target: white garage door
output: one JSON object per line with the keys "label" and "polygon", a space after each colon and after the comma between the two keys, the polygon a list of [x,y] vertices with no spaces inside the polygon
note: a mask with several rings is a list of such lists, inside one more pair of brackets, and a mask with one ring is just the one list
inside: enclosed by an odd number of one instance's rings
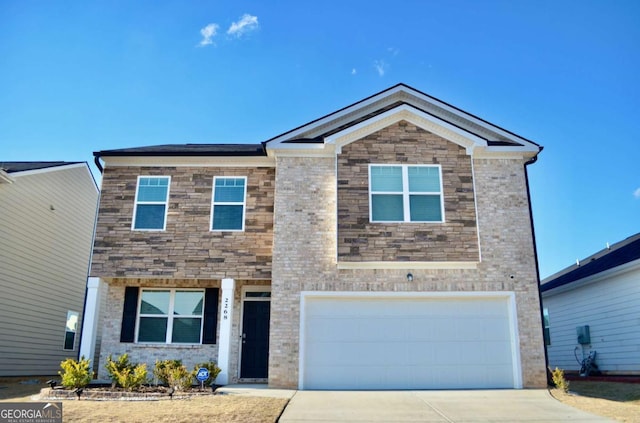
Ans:
{"label": "white garage door", "polygon": [[509,388],[519,387],[519,382],[515,379],[517,355],[514,341],[515,329],[511,321],[511,296],[413,297],[347,296],[340,294],[333,296],[310,295],[303,295],[302,307],[301,358],[301,389],[430,389]]}

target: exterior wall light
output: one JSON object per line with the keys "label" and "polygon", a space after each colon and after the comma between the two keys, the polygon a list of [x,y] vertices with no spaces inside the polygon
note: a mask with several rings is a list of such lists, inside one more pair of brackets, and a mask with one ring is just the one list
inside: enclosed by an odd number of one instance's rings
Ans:
{"label": "exterior wall light", "polygon": [[413,274],[411,273],[409,273],[406,275],[407,279],[408,282],[412,282],[413,280]]}

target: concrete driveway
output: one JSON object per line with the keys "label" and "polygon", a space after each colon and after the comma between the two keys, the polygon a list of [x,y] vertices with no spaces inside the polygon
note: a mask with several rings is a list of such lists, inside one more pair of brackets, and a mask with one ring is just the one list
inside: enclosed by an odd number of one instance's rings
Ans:
{"label": "concrete driveway", "polygon": [[299,391],[294,394],[279,421],[280,423],[341,422],[568,422],[610,422],[611,420],[584,412],[563,404],[553,398],[547,390],[473,390],[471,391]]}

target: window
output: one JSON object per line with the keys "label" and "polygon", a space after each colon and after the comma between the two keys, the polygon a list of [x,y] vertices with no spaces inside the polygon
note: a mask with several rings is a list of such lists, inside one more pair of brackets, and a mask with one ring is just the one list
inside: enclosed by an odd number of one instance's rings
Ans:
{"label": "window", "polygon": [[203,316],[204,290],[150,290],[142,289],[139,311],[138,333],[137,340],[144,343],[183,343],[196,344],[201,343]]}
{"label": "window", "polygon": [[67,316],[65,330],[64,350],[73,350],[75,346],[75,339],[77,328],[79,313],[72,311],[68,311]]}
{"label": "window", "polygon": [[444,214],[442,190],[441,169],[439,165],[369,165],[370,194],[370,222],[444,222]]}
{"label": "window", "polygon": [[144,176],[139,176],[136,194],[136,201],[134,210],[133,225],[133,230],[165,230],[169,191],[170,177]]}
{"label": "window", "polygon": [[547,308],[543,308],[543,334],[545,346],[550,346],[551,344],[550,334],[549,321],[549,313]]}
{"label": "window", "polygon": [[244,231],[244,226],[245,205],[246,193],[246,177],[214,177],[212,211],[212,217],[211,230],[216,231]]}

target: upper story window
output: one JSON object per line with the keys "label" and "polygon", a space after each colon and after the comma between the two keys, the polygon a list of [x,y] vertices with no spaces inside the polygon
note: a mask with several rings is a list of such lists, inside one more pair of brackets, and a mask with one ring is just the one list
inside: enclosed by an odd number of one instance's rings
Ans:
{"label": "upper story window", "polygon": [[441,171],[440,165],[369,165],[369,188],[370,222],[444,222],[444,214]]}
{"label": "upper story window", "polygon": [[212,216],[211,231],[243,231],[244,227],[246,200],[246,177],[214,177],[212,209]]}
{"label": "upper story window", "polygon": [[165,230],[168,205],[170,177],[166,176],[139,176],[138,179],[132,229],[137,230]]}
{"label": "upper story window", "polygon": [[203,322],[203,314],[204,290],[164,290],[142,289],[139,311],[138,333],[137,340],[142,343],[184,343],[197,344],[201,343],[201,338]]}

